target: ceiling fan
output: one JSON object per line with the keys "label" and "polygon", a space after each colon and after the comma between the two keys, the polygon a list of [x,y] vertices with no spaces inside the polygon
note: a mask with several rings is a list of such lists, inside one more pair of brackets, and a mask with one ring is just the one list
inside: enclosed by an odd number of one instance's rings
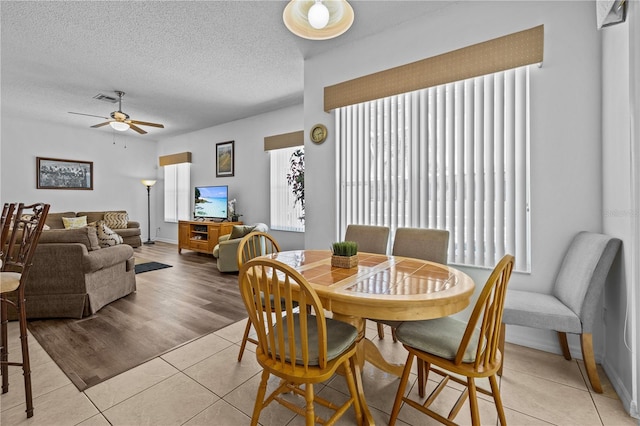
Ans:
{"label": "ceiling fan", "polygon": [[124,131],[131,129],[140,134],[146,134],[147,132],[136,125],[150,126],[160,128],[164,128],[163,124],[154,123],[135,120],[131,120],[129,115],[123,112],[121,107],[122,97],[126,94],[121,91],[114,91],[118,96],[119,105],[118,110],[111,113],[110,118],[96,115],[73,112],[68,112],[72,114],[82,115],[107,119],[108,121],[91,126],[93,128],[98,128],[108,124],[114,129],[120,131]]}

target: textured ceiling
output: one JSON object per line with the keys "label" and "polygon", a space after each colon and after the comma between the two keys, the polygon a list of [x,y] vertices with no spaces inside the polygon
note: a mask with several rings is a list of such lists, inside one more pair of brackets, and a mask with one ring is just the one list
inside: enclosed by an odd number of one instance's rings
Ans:
{"label": "textured ceiling", "polygon": [[[164,123],[165,129],[145,128],[149,133],[143,137],[157,140],[243,118],[302,102],[304,59],[421,16],[435,13],[452,2],[425,1],[351,1],[355,14],[355,22],[349,31],[336,39],[321,41],[304,40],[290,33],[282,23],[282,13],[287,1],[85,1],[81,2],[51,1],[0,2],[1,30],[1,106],[3,116],[18,116],[70,125],[82,128],[104,121],[98,118],[67,114],[71,111],[107,117],[118,105],[92,99],[98,93],[113,96],[116,89],[126,92],[121,109],[136,120]],[[95,131],[110,132],[108,125]]]}

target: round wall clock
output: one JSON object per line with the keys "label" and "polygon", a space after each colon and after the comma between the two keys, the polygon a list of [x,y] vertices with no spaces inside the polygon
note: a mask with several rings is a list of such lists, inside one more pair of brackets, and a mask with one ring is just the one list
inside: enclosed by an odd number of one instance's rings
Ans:
{"label": "round wall clock", "polygon": [[311,129],[310,133],[310,137],[311,141],[317,144],[321,144],[322,143],[326,140],[327,136],[327,129],[324,125],[320,124],[315,124]]}

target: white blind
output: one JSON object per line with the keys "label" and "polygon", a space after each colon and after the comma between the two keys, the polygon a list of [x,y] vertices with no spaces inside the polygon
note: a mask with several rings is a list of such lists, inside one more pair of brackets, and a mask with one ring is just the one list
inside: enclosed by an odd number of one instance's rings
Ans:
{"label": "white blind", "polygon": [[393,237],[398,227],[414,227],[446,229],[450,231],[449,262],[492,268],[505,253],[514,254],[518,271],[530,271],[529,175],[529,73],[528,66],[336,109],[337,149],[337,205],[338,235],[344,235],[347,225],[352,223],[390,226]]}
{"label": "white blind", "polygon": [[190,169],[191,163],[179,163],[164,166],[164,183],[165,187],[164,206],[164,210],[165,222],[176,222],[179,220],[189,220],[191,217],[191,200]]}
{"label": "white blind", "polygon": [[296,199],[291,187],[287,181],[287,173],[290,173],[291,169],[290,161],[294,152],[298,150],[305,150],[302,146],[279,149],[269,151],[270,159],[270,212],[271,228],[277,230],[301,232],[305,230],[303,217],[304,211],[300,203],[295,202]]}

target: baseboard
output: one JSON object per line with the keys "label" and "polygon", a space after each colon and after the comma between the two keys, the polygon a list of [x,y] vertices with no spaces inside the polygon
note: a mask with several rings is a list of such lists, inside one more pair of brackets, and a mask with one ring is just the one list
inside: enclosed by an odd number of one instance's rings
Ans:
{"label": "baseboard", "polygon": [[610,381],[621,401],[626,412],[631,416],[637,419],[640,419],[637,409],[632,409],[635,405],[630,392],[625,386],[623,381],[617,373],[617,371],[606,359],[602,366]]}
{"label": "baseboard", "polygon": [[178,242],[179,241],[170,239],[157,237],[156,236],[155,241],[158,241],[173,244],[178,244]]}

